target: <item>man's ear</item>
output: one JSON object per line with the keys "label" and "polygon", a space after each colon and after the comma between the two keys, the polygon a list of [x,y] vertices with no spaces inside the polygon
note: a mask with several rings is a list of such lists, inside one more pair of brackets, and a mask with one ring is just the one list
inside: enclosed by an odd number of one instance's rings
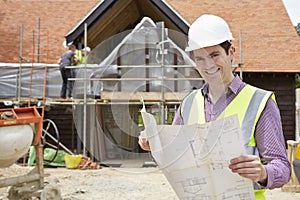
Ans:
{"label": "man's ear", "polygon": [[229,54],[230,56],[234,55],[235,52],[235,48],[233,44],[232,44],[229,49]]}

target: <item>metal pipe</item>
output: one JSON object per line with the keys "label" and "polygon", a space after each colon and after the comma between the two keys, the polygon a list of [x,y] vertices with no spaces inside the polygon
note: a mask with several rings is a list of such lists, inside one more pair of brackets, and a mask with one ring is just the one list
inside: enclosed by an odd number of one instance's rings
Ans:
{"label": "metal pipe", "polygon": [[29,174],[21,176],[13,177],[2,179],[0,181],[0,188],[3,187],[11,186],[15,185],[19,185],[19,184],[32,182],[40,179],[40,174],[36,173],[34,174]]}
{"label": "metal pipe", "polygon": [[[109,101],[105,101],[107,102],[101,102],[89,103],[86,104],[90,105],[138,105],[138,104],[142,105],[142,103],[138,102],[132,102],[126,101],[128,102],[122,101],[124,102]],[[84,103],[78,102],[49,102],[49,105],[81,105]],[[155,102],[145,102],[146,105],[159,105],[161,104],[157,101]],[[179,102],[165,102],[165,104],[180,104],[181,101],[177,101]]]}
{"label": "metal pipe", "polygon": [[[84,76],[84,102],[83,119],[83,155],[86,156],[86,139],[87,119],[87,87],[87,72],[86,63],[85,61]],[[87,23],[85,23],[84,26],[84,45],[86,48],[87,44]]]}
{"label": "metal pipe", "polygon": [[19,72],[17,76],[18,76],[17,81],[17,100],[18,104],[17,104],[19,107],[19,104],[21,96],[21,83],[22,67],[22,63],[23,57],[22,53],[23,49],[22,46],[23,48],[23,36],[24,28],[24,24],[21,25],[20,38],[20,45],[19,60],[20,58]]}
{"label": "metal pipe", "polygon": [[90,127],[89,129],[90,133],[89,142],[90,152],[92,156],[92,160],[95,161],[94,157],[95,153],[95,135],[97,135],[95,130],[95,123],[97,123],[96,108],[96,106],[90,106],[89,109],[89,114],[90,120],[88,121],[90,121],[89,125]]}
{"label": "metal pipe", "polygon": [[38,19],[38,43],[37,46],[38,44],[37,55],[37,62],[40,63],[40,16]]}
{"label": "metal pipe", "polygon": [[[60,142],[58,143],[59,145],[60,146],[68,153],[72,155],[74,155],[74,153],[61,143]],[[55,142],[57,143],[59,141],[48,132],[44,130],[44,133],[48,136]]]}
{"label": "metal pipe", "polygon": [[48,50],[49,40],[48,36],[48,32],[47,30],[46,39],[46,62],[44,68],[44,75],[43,90],[43,102],[47,101],[46,100],[47,90],[47,81],[48,65],[48,52],[49,54]]}
{"label": "metal pipe", "polygon": [[243,79],[242,69],[242,65],[243,59],[242,61],[243,57],[242,59],[242,52],[243,54],[242,49],[242,30],[240,30],[240,61],[239,65],[240,69],[240,78]]}
{"label": "metal pipe", "polygon": [[165,51],[164,47],[165,37],[165,29],[164,22],[161,22],[161,54],[162,52],[161,61],[161,74],[162,72],[161,79],[161,98],[162,98],[160,114],[161,112],[161,124],[164,124],[165,114],[164,106],[165,96],[165,90],[164,86],[165,82],[165,74],[164,59],[165,59],[164,55]]}
{"label": "metal pipe", "polygon": [[32,55],[32,59],[30,73],[30,82],[29,87],[28,102],[28,107],[32,106],[31,105],[31,101],[32,89],[32,79],[34,66],[33,68],[34,61],[35,47],[35,33],[33,29],[32,31],[33,35],[31,36],[33,36],[32,40],[33,42]]}
{"label": "metal pipe", "polygon": [[[119,68],[160,68],[163,66],[159,65],[154,65],[148,64],[150,65],[146,64],[148,65],[113,65],[116,66]],[[189,65],[164,65],[165,68],[194,68],[193,66]],[[76,66],[66,66],[67,69],[80,68],[85,68],[85,65],[80,65]],[[95,64],[87,64],[87,68],[90,69],[94,69],[95,67],[99,67],[99,65]]]}
{"label": "metal pipe", "polygon": [[[151,78],[92,78],[88,80],[93,81],[148,81],[150,80],[157,81],[162,79],[159,77],[155,77]],[[166,78],[166,77],[163,79],[168,80],[176,80],[180,81],[191,80],[203,80],[203,78]],[[85,79],[83,78],[70,78],[69,80],[85,81]]]}

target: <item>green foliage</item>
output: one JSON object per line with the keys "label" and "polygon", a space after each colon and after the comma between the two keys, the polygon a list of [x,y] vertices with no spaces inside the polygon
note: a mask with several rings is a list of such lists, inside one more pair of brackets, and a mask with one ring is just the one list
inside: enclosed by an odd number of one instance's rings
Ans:
{"label": "green foliage", "polygon": [[296,27],[295,25],[295,28],[297,32],[299,37],[300,37],[300,23],[298,23]]}
{"label": "green foliage", "polygon": [[300,88],[300,78],[299,74],[296,74],[295,79],[295,88]]}
{"label": "green foliage", "polygon": [[[159,113],[151,113],[154,117],[156,121],[157,124],[160,124],[160,117]],[[144,125],[141,113],[139,113],[138,118],[138,125],[140,125],[144,126]]]}
{"label": "green foliage", "polygon": [[167,120],[167,124],[172,124],[173,120],[175,116],[175,112],[168,112]]}
{"label": "green foliage", "polygon": [[144,125],[143,122],[142,116],[140,112],[139,111],[138,118],[138,125],[142,125],[143,126]]}
{"label": "green foliage", "polygon": [[[171,124],[172,124],[174,116],[175,116],[175,112],[168,112],[167,121],[166,123],[170,125]],[[160,119],[161,117],[159,113],[151,113],[154,117],[155,119],[157,124],[160,124]],[[144,126],[141,113],[139,113],[138,118],[138,125],[143,126]]]}

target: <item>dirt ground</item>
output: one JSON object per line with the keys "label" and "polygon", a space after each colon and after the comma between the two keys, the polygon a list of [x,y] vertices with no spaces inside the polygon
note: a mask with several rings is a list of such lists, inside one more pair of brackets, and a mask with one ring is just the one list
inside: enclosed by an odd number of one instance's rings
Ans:
{"label": "dirt ground", "polygon": [[[45,185],[49,184],[57,186],[59,188],[63,200],[133,200],[137,199],[150,200],[176,200],[178,199],[161,171],[154,167],[140,168],[109,168],[105,167],[97,170],[89,170],[67,169],[62,167],[60,168],[44,168],[45,174],[50,175],[45,178]],[[282,192],[280,189],[266,191],[267,200],[282,200],[291,199],[295,200],[300,199],[300,193],[294,193]],[[0,169],[0,180],[4,178],[26,173],[33,168],[26,167],[22,167],[18,165],[14,165],[8,168]],[[6,200],[8,188],[4,187],[0,189],[0,200]]]}

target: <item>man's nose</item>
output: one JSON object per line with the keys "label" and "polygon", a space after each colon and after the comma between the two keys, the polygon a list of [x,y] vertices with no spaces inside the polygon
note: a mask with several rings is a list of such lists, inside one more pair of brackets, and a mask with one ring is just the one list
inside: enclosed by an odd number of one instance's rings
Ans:
{"label": "man's nose", "polygon": [[215,60],[211,57],[209,56],[205,58],[205,63],[204,61],[205,65],[205,66],[210,67],[216,66],[215,65]]}

